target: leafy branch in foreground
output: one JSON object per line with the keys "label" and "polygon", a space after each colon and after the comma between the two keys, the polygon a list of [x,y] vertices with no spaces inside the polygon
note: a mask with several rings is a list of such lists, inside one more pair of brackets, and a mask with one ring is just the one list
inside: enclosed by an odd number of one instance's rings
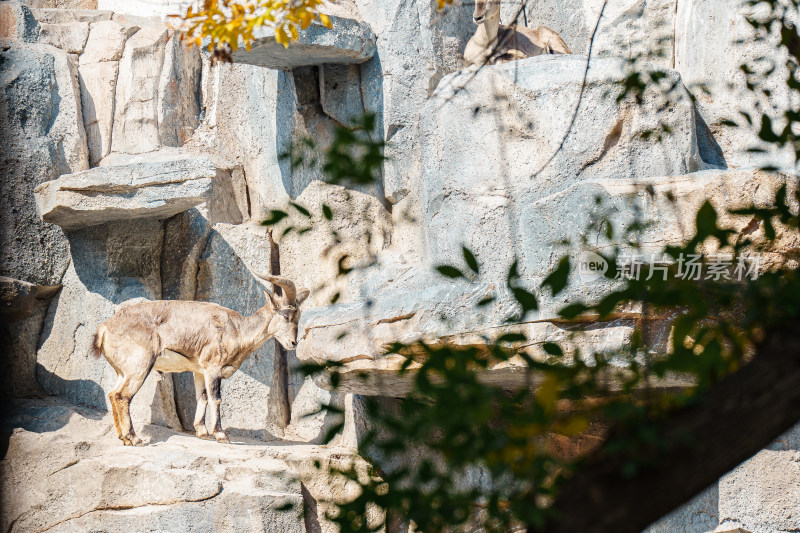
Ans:
{"label": "leafy branch in foreground", "polygon": [[[298,39],[300,31],[306,30],[312,23],[317,22],[329,29],[333,28],[332,19],[320,11],[328,4],[335,3],[322,0],[205,0],[199,9],[190,6],[184,15],[172,15],[171,19],[182,32],[183,39],[190,45],[201,46],[205,44],[214,61],[232,62],[231,54],[243,46],[249,52],[255,39],[254,32],[257,28],[266,27],[273,29],[275,41],[288,49],[290,42]],[[453,2],[453,0],[437,0],[438,9],[442,9]]]}

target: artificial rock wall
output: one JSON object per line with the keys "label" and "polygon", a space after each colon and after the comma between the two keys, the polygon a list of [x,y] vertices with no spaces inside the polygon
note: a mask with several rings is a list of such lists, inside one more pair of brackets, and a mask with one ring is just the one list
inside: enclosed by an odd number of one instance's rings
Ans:
{"label": "artificial rock wall", "polygon": [[[624,225],[637,210],[653,223],[647,241],[653,250],[680,240],[703,196],[720,208],[767,201],[787,176],[756,171],[765,160],[789,169],[793,160],[783,152],[753,155],[754,136],[723,128],[723,120],[748,105],[737,65],[771,50],[771,43],[736,43],[746,35],[745,9],[734,0],[620,0],[606,5],[593,47],[586,91],[581,89],[589,44],[603,1],[532,2],[519,22],[556,28],[577,55],[535,58],[464,72],[460,54],[474,29],[468,6],[439,12],[434,1],[347,0],[332,6],[333,32],[315,26],[287,51],[276,47],[268,30],[259,35],[253,54],[236,53],[233,64],[213,66],[197,49],[186,49],[162,18],[189,4],[162,0],[31,0],[0,3],[0,125],[7,149],[2,152],[3,184],[0,265],[6,315],[15,318],[3,331],[11,387],[16,397],[56,396],[23,404],[6,469],[33,453],[45,458],[37,465],[5,472],[3,481],[31,487],[3,511],[2,526],[11,531],[127,529],[147,515],[149,527],[168,530],[202,522],[209,531],[325,531],[324,506],[348,491],[312,469],[310,463],[352,459],[359,426],[358,394],[403,397],[409,382],[394,376],[401,359],[382,356],[382,348],[393,339],[475,344],[506,330],[499,327],[514,305],[502,289],[508,264],[517,256],[522,281],[534,289],[565,250],[555,243],[567,238],[606,247],[615,243],[584,231],[600,196]],[[133,402],[133,419],[151,438],[150,450],[126,452],[121,471],[103,458],[115,443],[104,411],[114,376],[106,361],[91,358],[89,346],[96,327],[129,301],[141,298],[214,301],[248,315],[264,304],[263,288],[251,271],[269,270],[270,242],[259,222],[290,199],[316,211],[325,202],[338,214],[330,229],[319,219],[313,231],[280,239],[281,272],[313,292],[303,311],[297,354],[289,353],[291,420],[287,427],[276,411],[273,342],[266,343],[223,386],[223,422],[233,438],[253,448],[197,443],[174,432],[190,428],[195,399],[190,375],[152,375]],[[799,528],[795,430],[654,527],[653,531],[791,530]],[[324,183],[318,170],[292,167],[281,155],[304,136],[325,147],[337,128],[366,112],[374,113],[389,156],[374,187],[351,189]],[[125,476],[170,471],[148,498],[135,491],[90,490],[84,498],[60,498],[49,508],[42,502],[85,470],[99,469],[106,486]],[[538,317],[521,327],[537,343],[568,339],[571,327],[557,321],[555,312],[568,298],[602,296],[607,284],[576,284],[556,301],[543,297]],[[674,88],[665,96],[648,95],[641,107],[613,98],[633,59],[663,69]],[[611,348],[625,343],[640,315],[634,310],[615,321],[587,326],[586,348]],[[478,283],[451,283],[431,273],[434,263],[459,264],[462,243],[474,250],[484,268]],[[343,390],[331,393],[325,380],[303,380],[293,368],[299,363],[345,361]],[[336,253],[349,255],[353,264],[377,257],[377,263],[340,280],[334,260],[319,253],[334,246],[331,228],[343,238]],[[346,430],[331,447],[314,447],[338,417],[318,407],[329,402],[345,407]],[[521,360],[488,369],[488,380],[515,387],[524,373]],[[311,513],[281,516],[273,510],[289,499]],[[491,293],[499,298],[483,313],[470,312],[475,303]],[[782,235],[774,253],[797,247],[794,235]],[[665,120],[671,135],[641,137]],[[770,103],[777,114],[789,102],[778,91]],[[502,7],[507,22],[519,9],[510,1]],[[664,343],[670,330],[665,320],[654,341]],[[77,464],[40,484],[35,480]],[[238,518],[231,509],[257,509]],[[570,134],[559,149],[581,98]]]}

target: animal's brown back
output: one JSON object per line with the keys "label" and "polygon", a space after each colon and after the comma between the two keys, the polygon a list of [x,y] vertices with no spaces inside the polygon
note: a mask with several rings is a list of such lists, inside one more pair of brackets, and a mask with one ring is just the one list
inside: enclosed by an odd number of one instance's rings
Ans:
{"label": "animal's brown back", "polygon": [[103,324],[110,331],[125,335],[130,341],[157,351],[167,348],[188,356],[197,356],[204,345],[222,338],[225,331],[236,326],[232,323],[242,315],[211,302],[175,301],[149,301],[135,304],[123,308]]}
{"label": "animal's brown back", "polygon": [[540,48],[545,49],[549,46],[553,53],[560,54],[572,54],[571,50],[559,33],[546,26],[541,26],[534,30],[526,27],[516,27],[517,31],[532,40]]}

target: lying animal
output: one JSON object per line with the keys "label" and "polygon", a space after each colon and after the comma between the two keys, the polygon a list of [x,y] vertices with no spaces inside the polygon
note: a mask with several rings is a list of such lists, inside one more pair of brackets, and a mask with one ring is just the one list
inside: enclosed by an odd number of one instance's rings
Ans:
{"label": "lying animal", "polygon": [[571,54],[572,52],[557,32],[543,25],[535,29],[513,26],[500,25],[500,0],[476,0],[473,20],[478,26],[476,32],[467,43],[464,53],[465,62],[469,65],[479,65],[500,63],[545,54]]}
{"label": "lying animal", "polygon": [[274,296],[264,290],[266,305],[250,316],[243,316],[234,311],[210,302],[180,301],[154,301],[135,304],[122,309],[98,327],[93,346],[96,358],[102,354],[118,374],[117,382],[109,397],[118,436],[125,445],[141,445],[143,441],[135,435],[130,418],[130,403],[152,369],[164,372],[194,372],[197,406],[194,424],[196,435],[201,438],[210,437],[204,421],[209,396],[212,408],[210,424],[213,428],[213,435],[218,442],[229,442],[220,422],[220,388],[222,378],[229,378],[252,353],[272,336],[288,350],[295,349],[300,306],[309,295],[308,289],[296,290],[294,283],[285,277],[255,274],[283,289],[283,297]]}

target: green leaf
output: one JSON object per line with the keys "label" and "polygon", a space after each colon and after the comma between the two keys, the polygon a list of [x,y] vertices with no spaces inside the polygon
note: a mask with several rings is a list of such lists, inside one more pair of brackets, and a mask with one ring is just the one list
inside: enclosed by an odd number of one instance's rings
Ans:
{"label": "green leaf", "polygon": [[561,292],[566,287],[568,280],[570,269],[570,263],[569,258],[566,256],[561,258],[558,265],[555,270],[548,275],[543,282],[541,286],[549,286],[551,290],[552,295],[555,296]]}
{"label": "green leaf", "polygon": [[506,333],[502,335],[496,339],[496,343],[501,344],[499,343],[504,343],[523,342],[527,340],[527,336],[521,333],[516,333],[510,332],[512,333]]}
{"label": "green leaf", "polygon": [[696,218],[696,222],[697,232],[696,239],[700,242],[707,237],[717,233],[717,215],[715,209],[707,199],[698,211]]}
{"label": "green leaf", "polygon": [[554,356],[560,357],[564,355],[562,350],[559,345],[551,342],[545,342],[542,346],[543,350],[548,354]]}
{"label": "green leaf", "polygon": [[514,297],[523,309],[523,313],[538,309],[538,303],[534,294],[520,287],[515,287],[511,289]]}
{"label": "green leaf", "polygon": [[273,209],[269,213],[268,218],[261,222],[262,225],[268,226],[276,224],[288,216],[289,215],[285,211]]}
{"label": "green leaf", "polygon": [[477,260],[473,254],[470,250],[463,246],[462,247],[462,252],[466,262],[468,266],[475,274],[479,274],[479,266]]}
{"label": "green leaf", "polygon": [[312,217],[311,216],[311,213],[304,207],[296,203],[290,201],[290,205],[293,207],[304,216],[308,218]]}
{"label": "green leaf", "polygon": [[507,283],[509,287],[515,279],[519,279],[518,268],[518,261],[515,259],[511,265],[507,277]]}
{"label": "green leaf", "polygon": [[333,213],[331,209],[327,204],[322,204],[322,209],[323,215],[325,219],[330,221],[333,217]]}
{"label": "green leaf", "polygon": [[490,304],[496,300],[493,296],[487,296],[479,301],[476,305],[479,307],[483,307]]}
{"label": "green leaf", "polygon": [[559,315],[564,318],[570,319],[574,319],[579,315],[587,310],[587,308],[584,304],[576,303],[567,306],[559,311]]}
{"label": "green leaf", "polygon": [[448,265],[440,265],[435,268],[440,274],[446,277],[455,279],[464,277],[463,273],[455,267]]}

